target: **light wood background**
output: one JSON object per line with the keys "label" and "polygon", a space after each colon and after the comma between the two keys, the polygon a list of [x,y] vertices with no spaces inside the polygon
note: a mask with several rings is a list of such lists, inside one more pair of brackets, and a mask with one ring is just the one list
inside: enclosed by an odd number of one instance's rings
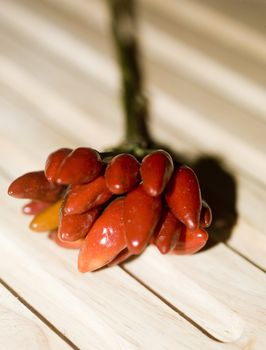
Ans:
{"label": "light wood background", "polygon": [[32,234],[27,227],[29,219],[20,214],[22,202],[7,197],[6,190],[11,180],[25,172],[42,169],[47,154],[59,147],[89,146],[102,150],[119,142],[122,136],[122,114],[119,102],[119,78],[108,25],[108,16],[104,0],[0,0],[0,186],[1,190],[0,253],[0,350],[21,349],[165,349],[169,350],[196,349],[212,350],[219,349],[266,349],[266,282],[264,273],[266,265],[266,152],[266,2],[262,0],[140,0],[139,27],[147,89],[151,108],[150,128],[157,141],[171,147],[196,169],[201,181],[204,195],[213,207],[215,217],[210,248],[191,257],[162,256],[152,247],[135,260],[120,266],[90,274],[79,274],[76,267],[77,252],[64,250],[56,246],[43,235]]}

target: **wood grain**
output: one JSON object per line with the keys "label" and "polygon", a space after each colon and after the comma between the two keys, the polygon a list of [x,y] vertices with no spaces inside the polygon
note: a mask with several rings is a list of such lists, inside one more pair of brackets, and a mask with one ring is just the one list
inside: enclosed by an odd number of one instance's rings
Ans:
{"label": "wood grain", "polygon": [[[218,323],[222,327],[224,321],[224,327],[215,331],[227,332],[228,337],[232,337],[225,325],[233,324],[237,342],[241,346],[248,344],[256,332],[256,341],[254,338],[254,348],[263,349],[266,343],[264,336],[265,318],[261,317],[265,312],[265,300],[266,280],[265,275],[220,244],[212,249],[189,257],[163,256],[151,246],[140,258],[125,264],[125,268],[151,288],[164,297],[167,301],[188,315],[193,312],[193,319],[198,319],[204,315],[204,320],[198,321],[202,326],[205,321],[211,326]],[[241,316],[241,320],[225,309],[219,311],[215,308],[220,306],[214,303],[211,296],[222,302],[223,306],[235,311],[237,315]],[[223,318],[218,321],[209,320],[207,316]],[[200,310],[201,306],[209,308],[210,313]],[[210,281],[206,281],[206,273],[210,276]],[[245,331],[242,337],[238,337],[244,328]],[[196,302],[199,297],[202,302]],[[205,298],[202,293],[206,293]],[[205,300],[205,304],[201,300]]]}
{"label": "wood grain", "polygon": [[16,350],[18,347],[22,350],[37,349],[44,350],[61,349],[64,350],[72,348],[68,345],[55,334],[29,310],[22,304],[5,288],[0,283],[0,349]]}

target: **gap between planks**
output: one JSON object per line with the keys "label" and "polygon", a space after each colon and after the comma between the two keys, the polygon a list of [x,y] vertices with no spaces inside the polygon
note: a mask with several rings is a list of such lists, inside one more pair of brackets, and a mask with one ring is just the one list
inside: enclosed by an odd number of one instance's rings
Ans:
{"label": "gap between planks", "polygon": [[[59,330],[37,310],[28,302],[21,296],[9,285],[2,279],[0,277],[0,284],[8,291],[21,303],[32,313],[49,328],[66,343],[73,349],[76,350],[80,350],[80,348],[78,347],[68,338]],[[2,173],[2,168],[1,171]]]}
{"label": "gap between planks", "polygon": [[257,264],[239,251],[235,248],[226,242],[225,243],[223,243],[227,246],[226,247],[239,256],[245,260],[256,268],[260,270],[264,273],[266,273],[266,269],[261,266]]}
{"label": "gap between planks", "polygon": [[120,268],[133,278],[145,288],[159,299],[170,308],[175,312],[177,313],[183,318],[196,328],[202,333],[206,336],[213,340],[222,343],[224,342],[216,338],[197,323],[195,321],[180,310],[174,305],[172,304],[165,298],[157,292],[150,286],[143,281],[133,273],[128,270],[125,266],[126,261],[125,263],[123,263],[119,264]]}

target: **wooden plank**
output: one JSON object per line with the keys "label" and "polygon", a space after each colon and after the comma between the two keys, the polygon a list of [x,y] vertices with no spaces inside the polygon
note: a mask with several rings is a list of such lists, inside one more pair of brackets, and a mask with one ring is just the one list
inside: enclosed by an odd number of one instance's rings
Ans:
{"label": "wooden plank", "polygon": [[[152,290],[189,318],[198,324],[215,337],[224,341],[236,341],[243,335],[244,327],[244,323],[242,319],[234,313],[226,305],[219,302],[216,295],[214,296],[201,287],[190,278],[176,269],[164,263],[164,256],[160,255],[160,258],[156,255],[147,254],[143,260],[142,257],[134,259],[133,262],[124,264],[126,270],[132,273],[137,279],[141,281]],[[230,330],[227,328],[230,324]]]}
{"label": "wooden plank", "polygon": [[[154,247],[149,247],[142,256],[129,262],[124,264],[126,270],[130,272],[157,293],[161,295],[170,303],[183,311],[189,315],[190,311],[198,313],[198,318],[201,318],[203,314],[200,309],[202,304],[197,301],[197,297],[202,298],[202,287],[206,296],[206,303],[209,304],[213,311],[213,317],[216,317],[218,310],[215,311],[215,305],[211,306],[212,302],[210,295],[215,295],[216,298],[235,311],[243,320],[245,324],[245,331],[242,337],[238,340],[237,344],[245,349],[252,342],[252,349],[264,349],[266,345],[266,338],[265,334],[266,326],[265,322],[266,302],[266,279],[264,274],[250,264],[231,252],[221,244],[214,248],[192,256],[181,257],[168,255],[163,257]],[[203,324],[204,320],[199,323]],[[189,277],[189,284],[187,279]]]}
{"label": "wooden plank", "polygon": [[[258,20],[261,16],[261,24],[263,23],[264,13],[262,6],[258,10],[258,1],[254,7],[252,2],[246,1],[239,6],[239,0],[234,1],[236,6],[232,6],[233,1],[229,0],[225,6],[226,1],[215,1],[210,0],[198,1],[186,1],[174,6],[170,0],[167,0],[162,3],[160,0],[144,0],[142,5],[147,7],[147,9],[155,10],[159,13],[164,15],[169,20],[181,22],[183,25],[187,25],[209,37],[214,38],[219,45],[223,43],[231,48],[236,48],[242,51],[245,55],[253,57],[260,61],[266,62],[266,44],[265,37],[262,32],[263,26],[258,30],[255,28],[259,21]],[[254,10],[254,19],[252,25],[246,24],[241,17],[241,11],[248,6],[248,18],[251,19],[251,11]],[[259,5],[263,5],[262,0]],[[233,13],[234,10],[238,13]]]}
{"label": "wooden plank", "polygon": [[[202,40],[197,40],[198,31],[186,37],[182,33],[186,31],[179,30],[177,19],[174,23],[171,30],[169,30],[169,20],[167,17],[164,22],[161,22],[161,10],[159,17],[152,21],[149,8],[145,11],[145,7],[142,15],[140,39],[143,41],[144,52],[148,57],[161,62],[166,62],[167,69],[172,68],[176,70],[179,66],[183,73],[192,76],[195,81],[200,81],[204,85],[210,86],[212,90],[217,91],[222,95],[235,102],[257,112],[265,119],[265,109],[263,101],[265,100],[265,80],[263,80],[266,60],[263,61],[261,65],[257,62],[249,65],[250,57],[245,60],[246,56],[228,49],[221,50],[221,54],[217,55],[220,46],[217,45],[217,41],[212,44],[207,45],[208,41],[203,35]],[[69,0],[63,3],[59,0],[51,2],[44,0],[45,6],[38,6],[34,8],[37,13],[42,12],[45,17],[49,17],[52,23],[56,22],[61,26],[67,28],[77,36],[82,38],[82,31],[87,29],[91,31],[92,24],[94,26],[98,35],[100,31],[106,35],[108,19],[105,3],[100,1],[93,1],[87,4],[80,0],[75,1]],[[67,8],[73,17],[73,12],[77,15],[76,20],[78,21],[83,20],[82,24],[78,26],[79,30],[75,30],[71,25],[71,21],[65,18]],[[189,1],[183,5],[173,6],[172,15],[179,11],[180,7],[189,7]],[[248,79],[248,70],[257,71],[255,74],[256,79]],[[55,11],[54,4],[59,4],[59,11]],[[92,40],[93,45],[97,44],[97,40]],[[51,9],[47,6],[47,2],[51,4]],[[262,86],[258,83],[262,78]],[[60,9],[64,13],[60,16]],[[263,53],[260,49],[261,57],[263,57]],[[162,46],[165,50],[159,50]],[[26,0],[26,4],[31,0]],[[108,43],[104,45],[108,48]],[[196,8],[194,14],[198,8],[194,5]],[[240,64],[243,61],[245,65]],[[73,9],[75,3],[75,9]]]}
{"label": "wooden plank", "polygon": [[0,349],[17,350],[15,349],[27,350],[31,349],[46,350],[73,349],[66,342],[61,339],[49,328],[41,321],[26,307],[18,300],[5,288],[0,284]]}
{"label": "wooden plank", "polygon": [[236,20],[242,23],[249,28],[253,29],[257,33],[264,34],[266,30],[265,27],[266,5],[265,1],[257,1],[255,2],[251,1],[247,1],[243,2],[240,7],[238,0],[218,0],[214,2],[211,0],[205,0],[200,2],[203,3],[209,7],[213,8],[216,12],[221,12],[233,20]]}

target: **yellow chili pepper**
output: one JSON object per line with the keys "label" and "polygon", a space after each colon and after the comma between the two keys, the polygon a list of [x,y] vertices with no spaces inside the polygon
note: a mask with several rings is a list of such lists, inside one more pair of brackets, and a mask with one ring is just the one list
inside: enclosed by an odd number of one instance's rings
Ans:
{"label": "yellow chili pepper", "polygon": [[38,232],[43,232],[53,230],[57,228],[59,224],[59,212],[63,201],[59,200],[43,211],[35,216],[31,222],[29,226],[31,230]]}

